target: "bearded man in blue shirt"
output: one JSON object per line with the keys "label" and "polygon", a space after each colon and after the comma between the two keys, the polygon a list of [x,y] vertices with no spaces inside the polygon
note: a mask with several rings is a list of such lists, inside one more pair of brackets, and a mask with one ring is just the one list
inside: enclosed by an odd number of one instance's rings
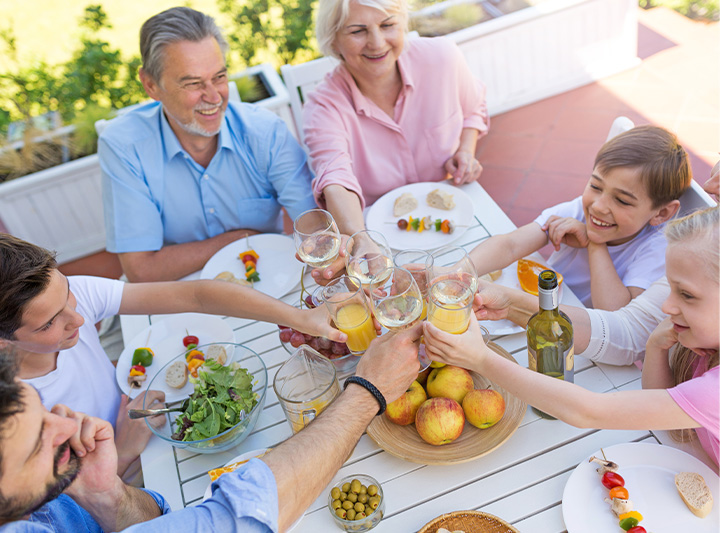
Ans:
{"label": "bearded man in blue shirt", "polygon": [[130,281],[152,281],[175,280],[201,269],[209,258],[222,247],[249,234],[280,231],[282,227],[281,207],[285,208],[291,218],[316,206],[310,187],[311,175],[305,154],[282,120],[271,112],[250,104],[228,102],[228,84],[225,56],[228,46],[213,18],[189,8],[176,7],[155,15],[146,21],[141,29],[140,44],[143,62],[140,77],[147,94],[156,101],[128,112],[113,120],[100,135],[98,149],[103,179],[103,195],[108,251],[118,253],[124,271]]}

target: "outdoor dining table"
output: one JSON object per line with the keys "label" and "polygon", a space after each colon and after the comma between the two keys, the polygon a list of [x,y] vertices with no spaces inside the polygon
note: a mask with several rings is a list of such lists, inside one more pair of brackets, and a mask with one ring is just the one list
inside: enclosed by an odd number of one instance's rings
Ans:
{"label": "outdoor dining table", "polygon": [[[600,449],[621,443],[642,442],[658,443],[682,448],[715,469],[712,462],[697,443],[678,445],[666,432],[619,430],[578,429],[561,421],[544,419],[528,408],[519,427],[506,442],[488,454],[465,463],[441,466],[422,465],[400,459],[379,448],[366,434],[362,436],[352,454],[333,480],[354,474],[369,474],[380,482],[385,494],[386,514],[374,532],[415,532],[437,516],[457,510],[476,510],[496,515],[524,532],[565,532],[562,509],[563,488],[576,466]],[[234,450],[215,454],[197,454],[176,448],[154,436],[141,456],[145,486],[162,494],[174,510],[201,503],[209,483],[208,470],[221,466],[240,453],[256,449],[276,446],[293,434],[270,384],[265,407],[252,434]],[[471,249],[487,237],[512,231],[516,227],[480,185],[473,183],[461,187],[473,200],[474,222],[455,244]],[[270,383],[277,369],[290,356],[279,340],[277,325],[224,316],[234,330],[236,340],[258,353],[267,365]],[[597,364],[581,356],[575,356],[575,383],[591,391],[603,392],[641,389],[641,372],[636,365],[621,367]],[[327,495],[325,491],[312,503],[294,532],[338,531],[327,509]],[[527,346],[525,332],[495,337],[493,341],[513,355],[520,365],[527,366]],[[163,317],[157,316],[122,316],[123,337],[126,344],[142,330]],[[566,286],[561,295],[564,304],[583,305]],[[298,305],[301,290],[297,288],[282,298],[287,304]],[[307,285],[313,285],[308,274]]]}

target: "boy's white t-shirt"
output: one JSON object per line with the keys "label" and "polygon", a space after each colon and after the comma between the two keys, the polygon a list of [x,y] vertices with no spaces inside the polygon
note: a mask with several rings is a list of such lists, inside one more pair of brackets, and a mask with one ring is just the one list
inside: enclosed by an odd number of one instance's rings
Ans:
{"label": "boy's white t-shirt", "polygon": [[66,405],[72,409],[110,422],[115,425],[119,407],[121,392],[115,380],[115,369],[101,345],[95,324],[104,318],[117,314],[120,307],[124,283],[120,281],[104,278],[84,276],[68,276],[70,290],[77,300],[76,310],[85,320],[79,331],[78,343],[70,349],[60,351],[57,360],[57,368],[44,376],[23,380],[38,390],[44,406],[49,409],[59,403]]}
{"label": "boy's white t-shirt", "polygon": [[[607,247],[616,270],[624,285],[646,289],[655,281],[665,274],[665,251],[667,244],[663,231],[664,224],[657,226],[646,225],[635,238],[623,244]],[[575,248],[562,244],[560,250],[552,254],[547,262],[550,267],[563,275],[564,281],[585,306],[592,307],[588,252],[586,248]],[[569,217],[586,222],[582,204],[582,197],[546,209],[534,220],[542,227],[550,216]]]}

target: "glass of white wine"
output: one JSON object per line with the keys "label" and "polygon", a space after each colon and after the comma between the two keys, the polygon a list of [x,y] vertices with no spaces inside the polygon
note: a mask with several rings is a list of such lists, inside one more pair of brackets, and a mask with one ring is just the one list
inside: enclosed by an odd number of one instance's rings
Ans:
{"label": "glass of white wine", "polygon": [[[372,284],[383,283],[391,273],[387,269],[392,266],[392,257],[388,243],[384,236],[380,232],[369,230],[362,230],[352,235],[346,244],[346,254],[345,258],[347,275],[356,277],[366,287]],[[381,279],[380,274],[387,276]]]}
{"label": "glass of white wine", "polygon": [[293,235],[297,253],[302,260],[312,268],[325,268],[334,262],[339,255],[341,242],[340,233],[333,217],[329,212],[321,209],[313,209],[304,212],[295,219]]}
{"label": "glass of white wine", "polygon": [[372,284],[370,294],[375,316],[380,323],[389,330],[395,330],[404,329],[411,326],[422,317],[423,305],[423,297],[413,276],[410,272],[402,268],[390,267],[387,273],[383,272],[377,278],[384,278],[385,282]]}
{"label": "glass of white wine", "polygon": [[476,270],[467,252],[464,248],[456,246],[446,246],[437,250],[432,254],[434,261],[431,277],[431,284],[441,280],[452,279],[456,280],[466,285],[471,290],[473,295],[477,291],[478,283]]}
{"label": "glass of white wine", "polygon": [[[371,284],[370,297],[373,306],[374,314],[380,324],[391,331],[405,329],[424,319],[424,314],[426,310],[425,299],[416,281],[414,273],[400,267],[389,267],[386,272],[382,272],[376,277],[385,281]],[[418,359],[421,365],[421,371],[428,367],[431,362],[423,350],[418,353]]]}

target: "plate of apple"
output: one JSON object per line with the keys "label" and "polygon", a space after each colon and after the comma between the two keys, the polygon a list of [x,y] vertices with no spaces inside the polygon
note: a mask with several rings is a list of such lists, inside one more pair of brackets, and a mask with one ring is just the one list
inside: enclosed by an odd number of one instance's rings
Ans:
{"label": "plate of apple", "polygon": [[[368,428],[367,433],[376,444],[392,455],[415,463],[433,465],[444,465],[466,462],[487,454],[503,444],[518,428],[526,412],[527,404],[479,374],[459,367],[447,365],[437,368],[429,368],[419,374],[418,378],[400,398],[388,405],[384,415],[375,418]],[[517,362],[509,353],[491,341],[488,346],[507,359]]]}

